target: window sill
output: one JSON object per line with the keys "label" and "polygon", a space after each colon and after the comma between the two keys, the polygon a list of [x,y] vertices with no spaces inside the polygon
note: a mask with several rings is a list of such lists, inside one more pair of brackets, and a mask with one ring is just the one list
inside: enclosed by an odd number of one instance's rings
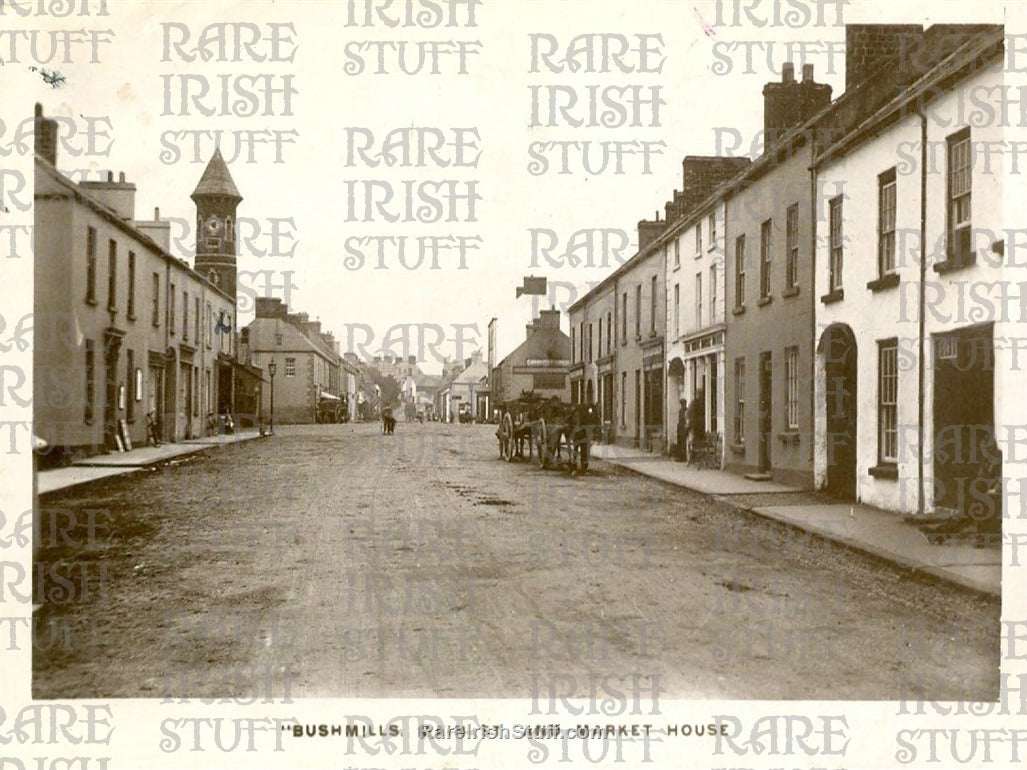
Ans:
{"label": "window sill", "polygon": [[672,271],[678,271],[680,268],[680,263],[673,265]]}
{"label": "window sill", "polygon": [[84,299],[85,303],[92,306],[96,306],[98,303],[96,299],[88,297]]}
{"label": "window sill", "polygon": [[130,313],[126,315],[126,320],[132,322],[136,322],[137,318],[134,314]]}
{"label": "window sill", "polygon": [[783,443],[790,445],[796,445],[800,443],[800,435],[797,429],[795,430],[791,430],[777,434],[777,439]]}
{"label": "window sill", "polygon": [[867,289],[874,292],[897,287],[900,282],[898,273],[889,273],[867,283]]}
{"label": "window sill", "polygon": [[823,304],[831,304],[844,300],[844,289],[838,288],[824,295],[820,299]]}
{"label": "window sill", "polygon": [[758,300],[757,305],[761,307],[768,305],[772,302],[772,296],[763,296]]}
{"label": "window sill", "polygon": [[798,286],[793,286],[785,289],[782,293],[782,297],[787,298],[797,296],[799,295],[800,291]]}
{"label": "window sill", "polygon": [[898,478],[898,474],[897,465],[888,463],[875,466],[868,469],[869,475],[875,478],[897,480]]}
{"label": "window sill", "polygon": [[961,260],[950,258],[940,262],[935,262],[932,267],[935,273],[943,274],[951,272],[976,265],[976,254],[972,254]]}
{"label": "window sill", "polygon": [[732,311],[732,314],[736,316],[740,315],[745,313],[745,305],[735,307]]}
{"label": "window sill", "polygon": [[742,443],[733,443],[729,445],[730,450],[737,454],[744,454],[745,450],[745,446],[744,442]]}

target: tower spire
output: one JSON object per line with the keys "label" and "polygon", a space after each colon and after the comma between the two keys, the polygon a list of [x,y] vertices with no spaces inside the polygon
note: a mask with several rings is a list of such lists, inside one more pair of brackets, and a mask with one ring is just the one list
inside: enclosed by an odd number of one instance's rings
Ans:
{"label": "tower spire", "polygon": [[218,147],[216,147],[191,197],[196,206],[197,216],[195,269],[234,299],[236,295],[237,277],[235,223],[237,205],[243,200],[238,190]]}
{"label": "tower spire", "polygon": [[197,197],[216,195],[231,198],[239,202],[243,199],[238,190],[220,151],[220,147],[216,147],[212,156],[191,197],[193,201],[198,203]]}

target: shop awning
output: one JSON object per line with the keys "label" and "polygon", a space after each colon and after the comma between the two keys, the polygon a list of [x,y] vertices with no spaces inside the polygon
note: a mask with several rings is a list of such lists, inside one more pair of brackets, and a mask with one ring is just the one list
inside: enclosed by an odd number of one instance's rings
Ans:
{"label": "shop awning", "polygon": [[327,392],[321,391],[319,394],[319,398],[325,400],[331,400],[338,401],[342,400],[339,397]]}

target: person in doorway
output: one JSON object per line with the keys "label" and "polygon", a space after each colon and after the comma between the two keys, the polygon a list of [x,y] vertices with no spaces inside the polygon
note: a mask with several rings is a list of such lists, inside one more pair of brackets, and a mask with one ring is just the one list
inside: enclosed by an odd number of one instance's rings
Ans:
{"label": "person in doorway", "polygon": [[676,454],[679,461],[688,461],[688,454],[687,450],[689,429],[688,408],[688,403],[685,398],[681,398],[679,402],[679,411],[676,432]]}
{"label": "person in doorway", "polygon": [[688,429],[687,450],[688,462],[692,463],[695,459],[697,446],[705,439],[704,411],[705,403],[705,392],[700,388],[694,395],[688,409]]}

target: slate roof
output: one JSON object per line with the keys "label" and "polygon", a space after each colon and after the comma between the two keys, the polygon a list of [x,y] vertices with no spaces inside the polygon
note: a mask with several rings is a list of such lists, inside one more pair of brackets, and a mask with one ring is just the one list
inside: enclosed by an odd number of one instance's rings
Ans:
{"label": "slate roof", "polygon": [[239,202],[243,199],[235,185],[234,181],[222,156],[219,148],[216,148],[196,188],[190,197],[195,201],[198,197],[215,195],[233,198]]}

